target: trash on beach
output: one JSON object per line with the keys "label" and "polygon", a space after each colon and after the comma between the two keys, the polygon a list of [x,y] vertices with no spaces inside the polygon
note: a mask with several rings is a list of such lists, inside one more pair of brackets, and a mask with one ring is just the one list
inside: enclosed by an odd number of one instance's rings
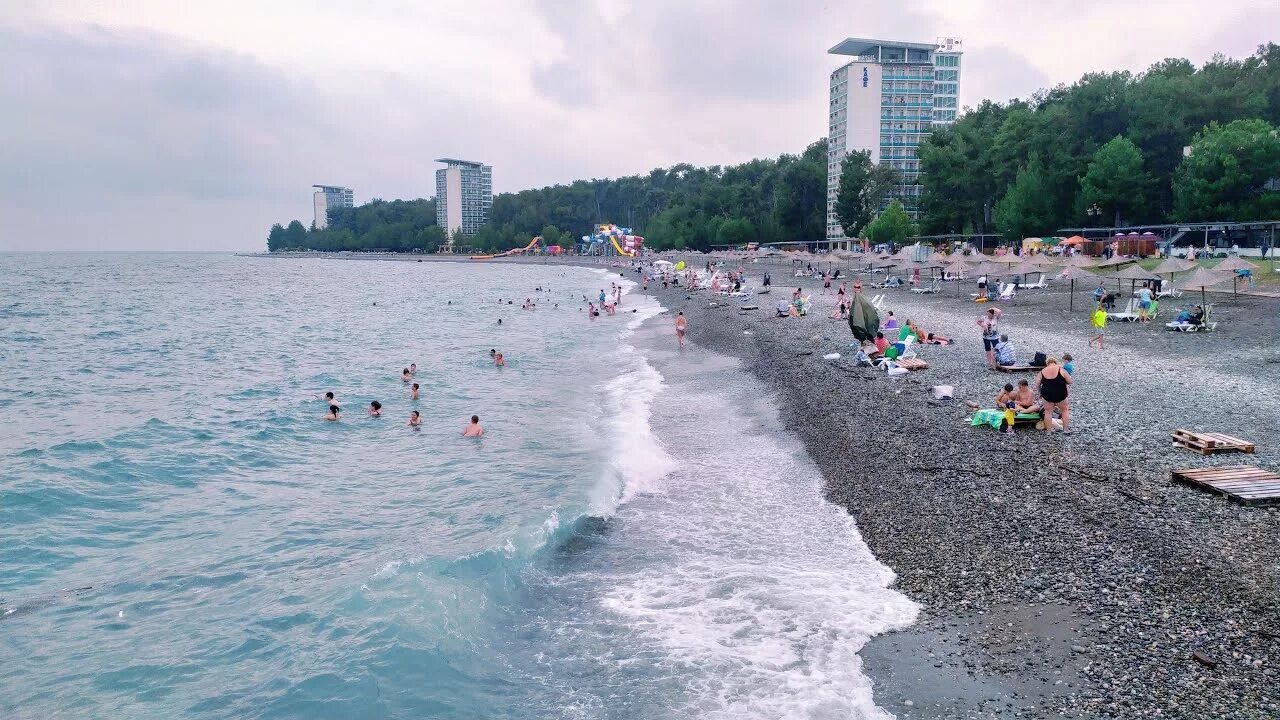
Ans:
{"label": "trash on beach", "polygon": [[823,355],[823,360],[836,360],[841,358],[841,354],[834,352]]}
{"label": "trash on beach", "polygon": [[940,400],[943,399],[949,399],[954,397],[954,387],[949,385],[938,385],[931,388],[934,399]]}

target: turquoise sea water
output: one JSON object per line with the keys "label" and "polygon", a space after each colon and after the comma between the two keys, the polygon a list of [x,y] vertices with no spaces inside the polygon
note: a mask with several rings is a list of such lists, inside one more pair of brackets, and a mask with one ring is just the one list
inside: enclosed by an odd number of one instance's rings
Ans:
{"label": "turquoise sea water", "polygon": [[[555,266],[256,259],[209,255],[35,254],[0,257],[0,718],[880,718],[855,652],[870,635],[911,621],[916,608],[886,587],[892,575],[871,557],[846,514],[820,499],[818,474],[759,387],[730,360],[695,347],[677,350],[669,319],[652,300],[628,294],[618,315],[590,321],[581,300],[622,279],[601,271]],[[416,361],[422,399],[412,403],[399,371]],[[323,392],[334,391],[344,411],[339,423],[324,422]],[[475,412],[488,430],[482,440],[460,438],[463,422]],[[508,368],[493,368],[489,348],[507,353]],[[424,415],[421,430],[404,424],[413,408]],[[364,414],[374,398],[385,406],[380,420]]]}

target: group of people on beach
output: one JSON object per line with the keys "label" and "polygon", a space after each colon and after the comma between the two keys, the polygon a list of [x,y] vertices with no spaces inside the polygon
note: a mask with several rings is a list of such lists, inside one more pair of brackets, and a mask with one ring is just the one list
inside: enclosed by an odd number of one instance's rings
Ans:
{"label": "group of people on beach", "polygon": [[[417,402],[420,397],[420,384],[414,381],[417,370],[416,362],[402,369],[401,381],[409,386],[410,402]],[[322,397],[328,408],[328,412],[323,419],[327,421],[335,422],[340,420],[341,406],[333,391],[326,391]],[[478,437],[483,435],[484,429],[477,415],[472,415],[462,434],[466,437]],[[368,405],[367,414],[369,418],[382,418],[383,406],[380,401],[374,400]],[[408,427],[419,428],[422,424],[421,411],[414,409],[410,413],[407,423]],[[500,367],[506,365],[501,354],[491,349],[491,356],[495,358],[495,364]]]}

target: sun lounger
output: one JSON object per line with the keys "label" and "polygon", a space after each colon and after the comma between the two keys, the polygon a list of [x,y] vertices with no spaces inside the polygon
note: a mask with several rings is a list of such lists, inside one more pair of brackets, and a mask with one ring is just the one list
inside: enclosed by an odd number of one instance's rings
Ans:
{"label": "sun lounger", "polygon": [[1201,323],[1197,324],[1189,322],[1181,322],[1177,321],[1166,323],[1166,328],[1170,330],[1185,332],[1211,331],[1216,330],[1216,321],[1211,321],[1212,305],[1206,305],[1204,308],[1204,316]]}
{"label": "sun lounger", "polygon": [[1020,287],[1024,289],[1043,289],[1048,287],[1046,274],[1041,273],[1037,282],[1028,284],[1021,285]]}
{"label": "sun lounger", "polygon": [[998,297],[999,300],[1013,300],[1016,296],[1016,289],[1014,283],[1008,283],[1002,288]]}
{"label": "sun lounger", "polygon": [[874,296],[871,301],[872,306],[879,312],[883,312],[885,309],[885,294],[881,293]]}
{"label": "sun lounger", "polygon": [[912,292],[918,294],[926,294],[939,292],[939,282],[935,280],[933,283],[928,286],[912,288]]}
{"label": "sun lounger", "polygon": [[1169,297],[1181,297],[1183,293],[1172,285],[1171,283],[1163,283],[1160,291],[1156,293],[1156,297],[1160,298]]}
{"label": "sun lounger", "polygon": [[1137,312],[1137,300],[1131,298],[1128,302],[1124,311],[1107,313],[1108,320],[1119,321],[1131,321],[1136,320],[1139,316]]}

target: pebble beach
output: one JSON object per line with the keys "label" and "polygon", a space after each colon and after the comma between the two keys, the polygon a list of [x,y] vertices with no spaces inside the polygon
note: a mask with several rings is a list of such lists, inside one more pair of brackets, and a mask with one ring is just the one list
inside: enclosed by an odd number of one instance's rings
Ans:
{"label": "pebble beach", "polygon": [[[988,408],[1003,383],[1035,376],[997,373],[987,367],[975,321],[987,306],[971,302],[972,282],[948,283],[935,295],[915,295],[907,289],[880,290],[897,317],[957,341],[918,350],[930,368],[899,377],[853,363],[848,324],[828,317],[837,300],[817,282],[764,263],[747,267],[753,289],[765,269],[773,275],[773,294],[742,299],[649,286],[670,313],[685,312],[691,342],[735,356],[777,396],[789,429],[798,435],[824,475],[828,498],[849,511],[876,557],[897,572],[897,587],[924,607],[918,624],[874,639],[861,652],[879,704],[901,718],[1067,717],[1268,718],[1280,717],[1280,506],[1247,506],[1170,480],[1171,469],[1241,464],[1280,470],[1280,346],[1276,299],[1213,293],[1217,331],[1193,334],[1166,331],[1174,306],[1199,302],[1198,294],[1167,301],[1158,323],[1110,323],[1105,350],[1088,349],[1090,289],[1077,286],[1074,312],[1062,281],[1002,303],[1004,329],[1025,359],[1035,352],[1075,356],[1071,435],[1019,428],[1012,436],[969,424],[969,400]],[[1223,432],[1257,443],[1257,454],[1202,455],[1171,444],[1174,428]],[[802,318],[774,318],[773,304],[798,286],[813,297],[813,310]],[[934,400],[934,385],[953,385],[954,400]]]}

